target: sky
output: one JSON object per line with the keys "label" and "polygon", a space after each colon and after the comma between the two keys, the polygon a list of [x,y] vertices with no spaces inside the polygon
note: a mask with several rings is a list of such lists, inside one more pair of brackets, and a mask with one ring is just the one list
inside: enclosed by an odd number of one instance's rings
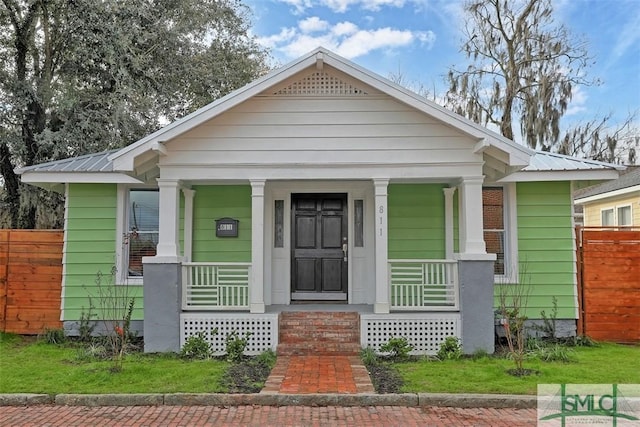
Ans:
{"label": "sky", "polygon": [[[443,79],[449,68],[467,65],[468,61],[460,51],[462,45],[464,21],[461,0],[244,0],[252,12],[253,32],[260,44],[269,49],[275,65],[282,65],[320,46],[324,47],[386,78],[401,76],[403,84],[416,92],[425,89],[438,97],[447,90]],[[587,76],[602,81],[599,86],[577,86],[562,123],[566,124],[590,120],[611,113],[613,123],[622,122],[632,112],[640,112],[640,0],[552,0],[556,22],[566,25],[575,40],[584,40],[594,63],[586,70]],[[635,121],[640,128],[640,118]]]}

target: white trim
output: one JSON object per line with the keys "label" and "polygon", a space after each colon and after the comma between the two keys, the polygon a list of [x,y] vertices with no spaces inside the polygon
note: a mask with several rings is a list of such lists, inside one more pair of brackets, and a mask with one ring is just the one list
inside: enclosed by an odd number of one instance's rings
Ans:
{"label": "white trim", "polygon": [[315,67],[317,63],[317,55],[322,54],[324,64],[333,67],[355,79],[359,80],[375,89],[443,122],[478,140],[483,140],[507,155],[509,166],[522,167],[527,166],[535,151],[516,143],[428,100],[329,51],[320,47],[285,66],[268,74],[173,123],[155,132],[109,156],[115,170],[133,170],[136,157],[148,150],[153,143],[167,141],[219,115],[245,101],[283,82],[287,79],[306,69]]}
{"label": "white trim", "polygon": [[135,178],[123,173],[105,172],[44,172],[31,171],[21,174],[21,181],[27,183],[114,183],[143,184],[143,182]]}
{"label": "white trim", "polygon": [[502,279],[508,280],[512,283],[517,283],[519,275],[519,261],[518,232],[517,192],[517,188],[516,183],[509,183],[504,186],[506,199],[507,208],[505,211],[505,222],[507,235],[505,239],[506,248],[504,253],[509,255],[509,260],[505,259],[505,275],[498,277]]}
{"label": "white trim", "polygon": [[374,229],[375,255],[375,291],[374,314],[390,313],[390,281],[388,263],[388,191],[389,179],[378,178],[373,180],[374,187],[375,207],[375,211],[374,215],[375,221]]}
{"label": "white trim", "polygon": [[251,180],[251,218],[252,224],[251,237],[251,266],[252,272],[249,289],[250,309],[250,313],[265,313],[264,283],[265,275],[264,263],[265,255],[265,240],[264,236],[265,232],[265,180]]}
{"label": "white trim", "polygon": [[[600,208],[600,226],[615,226],[616,224],[616,211],[615,206],[612,207]],[[612,220],[613,224],[603,224],[603,217],[602,215],[604,211],[611,211],[612,215]]]}
{"label": "white trim", "polygon": [[576,204],[585,204],[591,202],[597,201],[618,196],[626,195],[632,193],[636,191],[640,192],[640,185],[633,186],[624,188],[587,197],[577,198],[575,201]]}
{"label": "white trim", "polygon": [[533,172],[523,171],[515,172],[497,181],[502,183],[513,182],[539,182],[585,180],[610,180],[617,179],[619,175],[618,171],[613,169],[607,170],[602,169],[596,170],[587,170],[577,169],[579,170],[555,171],[537,171]]}
{"label": "white trim", "polygon": [[460,179],[458,188],[459,200],[459,252],[462,254],[486,254],[486,247],[484,239],[483,215],[482,214],[483,207],[482,194],[484,177],[466,176]]}
{"label": "white trim", "polygon": [[64,218],[63,241],[62,266],[61,293],[60,314],[60,321],[65,321],[65,301],[67,262],[68,234],[69,228],[68,229],[69,217],[69,184],[65,183]]}
{"label": "white trim", "polygon": [[[574,301],[574,318],[579,319],[580,317],[579,312],[580,308],[580,304],[578,296],[578,283],[577,260],[577,252],[576,229],[576,225],[575,221],[576,215],[571,215],[572,241],[572,270]],[[573,194],[575,190],[575,183],[572,181],[570,184],[571,194]],[[571,212],[575,212],[575,202],[571,198]]]}
{"label": "white trim", "polygon": [[445,255],[447,259],[453,259],[454,253],[454,204],[453,200],[454,194],[457,189],[456,187],[443,188],[445,203]]}
{"label": "white trim", "polygon": [[[631,203],[626,203],[628,204],[616,205],[615,208],[615,218],[616,226],[623,227],[629,227],[633,225],[633,204]],[[630,210],[630,223],[628,224],[621,224],[620,221],[619,210],[622,208],[627,208],[627,206]]]}
{"label": "white trim", "polygon": [[184,244],[183,253],[184,259],[189,263],[192,259],[193,231],[193,202],[196,191],[188,188],[181,188],[184,199],[184,219],[183,240]]}

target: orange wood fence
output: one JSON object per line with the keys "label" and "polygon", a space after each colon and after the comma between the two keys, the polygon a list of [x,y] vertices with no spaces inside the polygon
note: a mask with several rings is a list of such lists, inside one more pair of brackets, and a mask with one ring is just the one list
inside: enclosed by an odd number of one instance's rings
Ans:
{"label": "orange wood fence", "polygon": [[640,231],[620,230],[600,230],[578,229],[578,240],[579,246],[578,255],[580,318],[578,324],[578,331],[596,340],[620,342],[640,342]]}
{"label": "orange wood fence", "polygon": [[0,330],[20,334],[39,334],[46,328],[62,328],[60,319],[63,231],[55,230],[0,230]]}

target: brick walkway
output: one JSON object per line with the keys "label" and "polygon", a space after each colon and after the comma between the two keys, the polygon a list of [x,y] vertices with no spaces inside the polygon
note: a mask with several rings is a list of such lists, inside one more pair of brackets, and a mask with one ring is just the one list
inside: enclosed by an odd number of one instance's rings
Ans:
{"label": "brick walkway", "polygon": [[324,393],[374,393],[374,389],[367,371],[358,356],[333,356],[324,355],[320,356],[279,356],[276,363],[261,393],[286,393],[291,394]]}
{"label": "brick walkway", "polygon": [[0,426],[40,427],[113,426],[235,426],[259,427],[270,426],[301,427],[312,426],[317,427],[332,426],[401,426],[405,427],[422,426],[486,426],[501,427],[536,426],[536,409],[472,409],[429,407],[398,407],[386,406],[364,407],[314,407],[292,406],[281,407],[249,406],[217,407],[213,406],[95,407],[80,407],[37,405],[24,407],[2,407],[0,411]]}

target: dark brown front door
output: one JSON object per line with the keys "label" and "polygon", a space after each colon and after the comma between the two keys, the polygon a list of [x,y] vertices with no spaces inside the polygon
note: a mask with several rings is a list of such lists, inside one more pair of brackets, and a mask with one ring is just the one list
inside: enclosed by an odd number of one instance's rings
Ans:
{"label": "dark brown front door", "polygon": [[347,284],[347,194],[292,194],[292,300],[346,300]]}

